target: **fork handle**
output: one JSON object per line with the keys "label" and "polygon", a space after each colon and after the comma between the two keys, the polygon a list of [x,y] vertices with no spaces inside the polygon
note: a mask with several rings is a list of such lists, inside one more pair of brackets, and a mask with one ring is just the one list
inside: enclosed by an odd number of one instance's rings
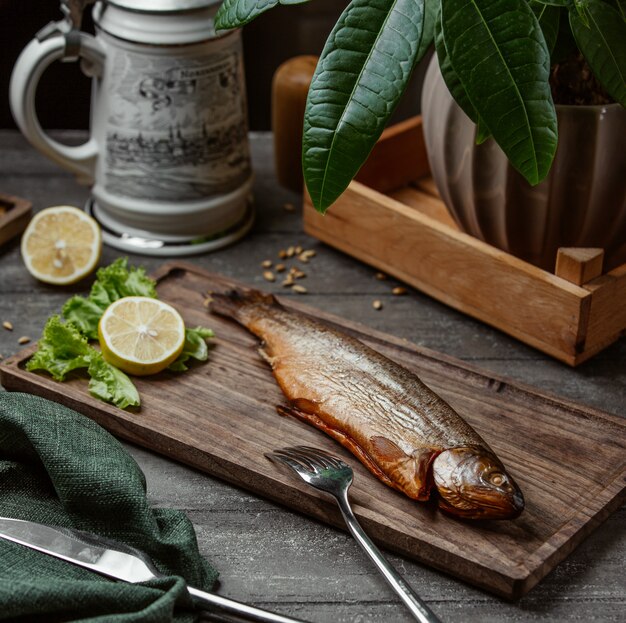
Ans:
{"label": "fork handle", "polygon": [[211,593],[205,592],[193,587],[189,586],[187,588],[194,601],[201,605],[208,606],[212,612],[219,611],[225,614],[235,615],[239,620],[253,621],[263,623],[307,623],[299,619],[295,619],[262,609]]}
{"label": "fork handle", "polygon": [[415,593],[411,587],[387,560],[367,535],[359,523],[351,508],[347,494],[347,490],[343,490],[336,498],[341,512],[352,535],[374,563],[385,579],[406,605],[415,619],[421,623],[442,623],[440,619],[435,615],[421,598]]}

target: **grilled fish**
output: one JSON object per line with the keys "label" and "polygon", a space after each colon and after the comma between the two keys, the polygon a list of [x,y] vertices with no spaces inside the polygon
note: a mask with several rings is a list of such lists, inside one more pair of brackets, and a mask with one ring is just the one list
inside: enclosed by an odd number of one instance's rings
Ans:
{"label": "grilled fish", "polygon": [[428,500],[432,490],[437,489],[439,507],[450,514],[465,518],[507,519],[517,517],[525,507],[522,493],[499,459],[474,429],[414,374],[352,337],[299,313],[286,310],[273,296],[256,290],[238,290],[212,295],[211,311],[234,319],[263,341],[259,353],[270,365],[277,381],[290,404],[276,407],[280,414],[294,416],[322,430],[348,449],[381,481],[416,500]]}

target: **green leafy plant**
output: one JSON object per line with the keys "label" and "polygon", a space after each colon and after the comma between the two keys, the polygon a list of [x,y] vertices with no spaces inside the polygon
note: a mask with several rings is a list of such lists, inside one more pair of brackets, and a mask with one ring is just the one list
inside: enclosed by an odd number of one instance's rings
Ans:
{"label": "green leafy plant", "polygon": [[[315,207],[323,213],[337,199],[365,161],[407,86],[412,71],[433,41],[444,80],[456,102],[478,126],[477,142],[493,137],[516,169],[534,186],[547,176],[557,147],[557,120],[549,82],[551,67],[577,45],[599,82],[613,99],[626,107],[626,2],[622,0],[351,0],[332,30],[322,52],[308,93],[303,134],[303,170],[306,185]],[[239,27],[279,4],[297,4],[304,0],[224,0],[215,19],[217,29]]]}

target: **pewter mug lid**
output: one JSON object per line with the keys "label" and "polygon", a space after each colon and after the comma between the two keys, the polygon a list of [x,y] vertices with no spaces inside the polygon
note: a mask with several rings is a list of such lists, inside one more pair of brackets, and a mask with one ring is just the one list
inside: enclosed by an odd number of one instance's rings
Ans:
{"label": "pewter mug lid", "polygon": [[106,3],[131,11],[137,12],[166,13],[182,12],[206,8],[220,4],[222,0],[105,0]]}

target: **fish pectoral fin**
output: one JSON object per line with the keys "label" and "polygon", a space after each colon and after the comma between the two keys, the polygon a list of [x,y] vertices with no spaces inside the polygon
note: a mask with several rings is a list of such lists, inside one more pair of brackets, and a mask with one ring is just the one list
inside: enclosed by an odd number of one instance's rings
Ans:
{"label": "fish pectoral fin", "polygon": [[279,414],[283,416],[292,416],[305,422],[319,429],[334,439],[356,456],[373,475],[388,486],[395,487],[395,485],[370,456],[361,446],[347,434],[331,427],[317,414],[305,411],[299,407],[311,406],[317,404],[305,399],[297,399],[297,405],[286,406],[280,405],[276,407]]}
{"label": "fish pectoral fin", "polygon": [[394,442],[382,436],[375,436],[370,438],[373,458],[388,475],[393,482],[393,486],[412,498],[419,500],[425,500],[429,498],[432,482],[432,477],[430,471],[430,465],[439,452],[431,448],[419,448],[408,454],[404,451]]}
{"label": "fish pectoral fin", "polygon": [[277,361],[277,358],[272,356],[265,346],[262,346],[257,349],[259,354],[263,360],[267,362],[273,369]]}

